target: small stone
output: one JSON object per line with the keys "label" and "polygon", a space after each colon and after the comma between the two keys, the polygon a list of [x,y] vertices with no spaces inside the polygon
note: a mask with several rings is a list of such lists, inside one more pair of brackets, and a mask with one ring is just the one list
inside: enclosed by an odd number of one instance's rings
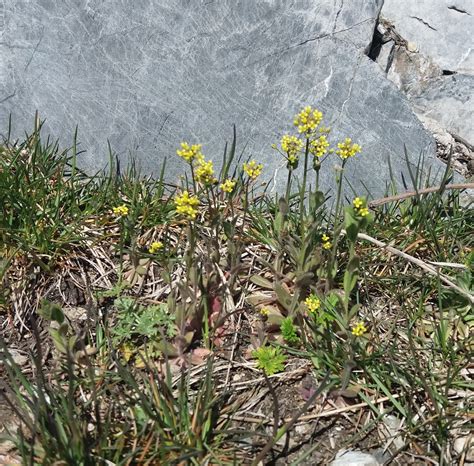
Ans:
{"label": "small stone", "polygon": [[409,52],[414,53],[418,52],[419,50],[416,44],[412,42],[407,42],[407,46],[406,47]]}
{"label": "small stone", "polygon": [[310,424],[300,424],[295,426],[295,433],[302,436],[306,435],[311,429],[312,428]]}
{"label": "small stone", "polygon": [[466,452],[465,461],[468,462],[474,462],[474,438],[471,436],[458,437],[454,442],[453,447],[457,454],[460,455]]}
{"label": "small stone", "polygon": [[340,450],[336,455],[335,460],[330,463],[330,466],[382,466],[375,457],[370,454],[359,451],[353,450]]}
{"label": "small stone", "polygon": [[400,434],[402,421],[395,416],[391,415],[386,415],[384,418],[384,423],[386,428],[388,440],[392,441],[396,449],[402,449],[405,444]]}
{"label": "small stone", "polygon": [[19,351],[15,349],[9,349],[9,352],[13,360],[18,366],[22,366],[26,364],[28,361],[28,357]]}
{"label": "small stone", "polygon": [[67,318],[72,322],[84,322],[86,321],[88,317],[87,313],[87,309],[86,309],[82,307],[64,307],[63,311]]}

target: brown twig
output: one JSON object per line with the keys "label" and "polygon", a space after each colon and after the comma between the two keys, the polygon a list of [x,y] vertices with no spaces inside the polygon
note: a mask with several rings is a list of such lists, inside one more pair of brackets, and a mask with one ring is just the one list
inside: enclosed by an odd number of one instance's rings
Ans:
{"label": "brown twig", "polygon": [[419,195],[427,194],[439,191],[451,190],[474,189],[474,183],[462,183],[458,184],[449,184],[451,185],[432,187],[408,192],[371,201],[367,205],[372,208],[392,202],[402,200]]}
{"label": "brown twig", "polygon": [[440,278],[441,281],[450,288],[454,289],[460,294],[465,297],[474,305],[474,295],[463,289],[454,283],[446,276],[442,274],[439,270],[423,261],[408,254],[384,243],[364,233],[359,233],[358,238],[369,242],[383,249],[416,265],[432,275]]}

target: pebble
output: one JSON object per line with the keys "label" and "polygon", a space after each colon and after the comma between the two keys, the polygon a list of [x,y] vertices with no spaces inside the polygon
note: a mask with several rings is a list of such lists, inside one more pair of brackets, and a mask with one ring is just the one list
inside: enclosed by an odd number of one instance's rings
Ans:
{"label": "pebble", "polygon": [[18,366],[21,366],[25,365],[28,361],[28,357],[19,351],[15,349],[9,349],[8,351],[10,354],[13,360]]}
{"label": "pebble", "polygon": [[330,464],[330,466],[380,466],[382,465],[375,457],[370,454],[355,450],[341,450],[336,454],[336,458]]}
{"label": "pebble", "polygon": [[474,462],[474,438],[471,436],[463,436],[465,437],[460,437],[455,440],[453,446],[457,454],[461,454],[466,453],[465,460],[467,462]]}

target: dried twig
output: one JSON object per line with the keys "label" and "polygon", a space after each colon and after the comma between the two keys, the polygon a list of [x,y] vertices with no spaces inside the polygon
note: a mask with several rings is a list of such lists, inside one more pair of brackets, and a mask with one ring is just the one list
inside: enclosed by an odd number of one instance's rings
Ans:
{"label": "dried twig", "polygon": [[422,189],[416,191],[412,191],[396,195],[374,200],[368,203],[368,206],[372,208],[388,203],[405,199],[419,195],[433,193],[438,191],[453,190],[474,189],[474,183],[462,183],[458,184],[449,184],[451,185],[433,187]]}
{"label": "dried twig", "polygon": [[391,246],[368,235],[363,233],[359,233],[358,238],[369,242],[383,249],[416,265],[432,275],[439,277],[442,282],[447,286],[455,290],[460,294],[465,297],[474,305],[474,295],[463,289],[454,283],[446,276],[434,267],[425,262]]}

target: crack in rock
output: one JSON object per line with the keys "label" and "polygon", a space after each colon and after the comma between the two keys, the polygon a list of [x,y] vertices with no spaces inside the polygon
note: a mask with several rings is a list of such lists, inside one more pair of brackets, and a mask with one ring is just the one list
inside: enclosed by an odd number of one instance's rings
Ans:
{"label": "crack in rock", "polygon": [[435,31],[437,31],[437,29],[432,26],[427,22],[420,18],[416,16],[411,16],[409,17],[415,19],[423,24],[429,28]]}
{"label": "crack in rock", "polygon": [[13,93],[0,100],[0,104],[1,104],[12,98],[16,95],[16,91],[13,92]]}
{"label": "crack in rock", "polygon": [[344,6],[344,0],[341,0],[341,2],[338,10],[336,14],[333,26],[332,32],[334,35],[337,26],[337,22],[340,14]]}
{"label": "crack in rock", "polygon": [[26,72],[33,59],[44,37],[44,27],[41,32],[41,34],[40,38],[37,43],[24,69]]}
{"label": "crack in rock", "polygon": [[457,12],[462,14],[466,14],[470,16],[472,15],[467,11],[455,6],[456,5],[451,5],[447,7],[449,9]]}

